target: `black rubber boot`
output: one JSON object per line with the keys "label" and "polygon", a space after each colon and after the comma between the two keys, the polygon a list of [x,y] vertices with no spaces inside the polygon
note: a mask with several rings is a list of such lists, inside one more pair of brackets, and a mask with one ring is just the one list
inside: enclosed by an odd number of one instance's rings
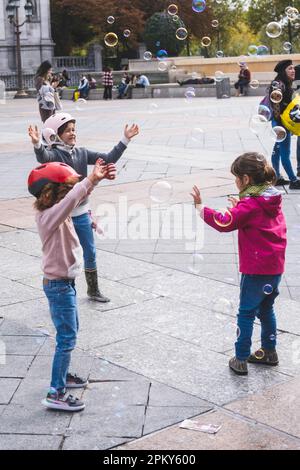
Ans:
{"label": "black rubber boot", "polygon": [[97,270],[89,271],[85,271],[86,280],[88,288],[87,294],[90,300],[98,302],[105,303],[110,302],[110,299],[104,296],[100,291],[98,284]]}
{"label": "black rubber boot", "polygon": [[277,366],[279,362],[277,353],[275,349],[273,350],[269,350],[262,348],[258,350],[253,354],[252,353],[248,359],[249,363],[266,365],[273,366]]}

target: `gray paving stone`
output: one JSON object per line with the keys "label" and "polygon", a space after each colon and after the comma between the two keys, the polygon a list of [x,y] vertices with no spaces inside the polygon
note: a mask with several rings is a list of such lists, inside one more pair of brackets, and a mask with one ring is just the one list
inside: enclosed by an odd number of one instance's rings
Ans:
{"label": "gray paving stone", "polygon": [[[41,297],[41,293],[30,287],[24,286],[20,284],[0,276],[0,306],[5,306],[9,304],[14,304]],[[3,309],[0,309],[0,315],[3,316]],[[18,304],[18,307],[22,304]],[[13,309],[16,309],[15,305]]]}
{"label": "gray paving stone", "polygon": [[58,436],[47,436],[25,435],[21,435],[13,434],[15,435],[4,434],[0,434],[0,450],[22,450],[26,451],[31,450],[59,450],[61,442],[63,438]]}
{"label": "gray paving stone", "polygon": [[1,355],[0,358],[0,377],[4,377],[9,378],[7,377],[23,378],[25,377],[32,362],[35,356],[23,356],[9,355],[7,354],[1,362]]}
{"label": "gray paving stone", "polygon": [[138,380],[136,381],[119,381],[95,383],[90,383],[84,394],[84,398],[87,408],[97,410],[103,408],[116,408],[124,406],[147,406],[150,384],[147,380]]}
{"label": "gray paving stone", "polygon": [[90,450],[94,451],[101,450],[105,450],[113,448],[126,442],[130,442],[132,439],[124,438],[125,439],[102,436],[98,437],[88,432],[77,433],[66,438],[63,445],[63,450]]}
{"label": "gray paving stone", "polygon": [[40,335],[43,330],[48,331],[52,334],[55,334],[55,329],[52,323],[51,316],[50,317],[48,302],[42,290],[38,295],[43,296],[39,299],[31,300],[20,303],[14,305],[5,306],[0,308],[0,315],[3,315],[7,321],[13,321],[25,325],[32,330],[35,335]]}
{"label": "gray paving stone", "polygon": [[176,389],[157,382],[151,382],[150,392],[149,397],[149,401],[148,405],[153,408],[156,407],[178,407],[201,408],[210,409],[207,403],[197,397],[184,393]]}
{"label": "gray paving stone", "polygon": [[269,370],[256,369],[253,374],[246,377],[238,377],[231,372],[228,367],[228,357],[211,351],[205,350],[194,345],[157,333],[153,333],[128,340],[112,345],[100,348],[99,353],[106,359],[152,379],[211,402],[221,405],[240,397],[288,379],[288,376]]}
{"label": "gray paving stone", "polygon": [[[5,248],[0,248],[0,259],[1,257],[0,274],[1,276],[11,280],[15,280],[40,273],[41,271],[41,261],[38,257],[34,257],[23,253],[18,252]],[[22,266],[22,270],[20,270],[20,266]]]}
{"label": "gray paving stone", "polygon": [[41,247],[41,242],[38,234],[25,230],[17,230],[15,231],[7,232],[1,235],[0,242],[0,246],[15,251],[22,253],[26,253],[27,255],[31,255],[37,257],[41,257],[42,248]]}
{"label": "gray paving stone", "polygon": [[98,380],[109,381],[134,381],[143,380],[141,381],[147,380],[141,375],[135,373],[127,369],[113,364],[99,358],[96,358],[93,363],[90,373],[90,379],[100,381]]}
{"label": "gray paving stone", "polygon": [[[21,381],[20,379],[12,378],[0,378],[0,404],[3,405],[10,403],[11,400]],[[6,411],[4,410],[3,414]]]}
{"label": "gray paving stone", "polygon": [[44,343],[45,341],[45,337],[23,336],[4,336],[3,334],[0,338],[5,344],[6,350],[6,354],[23,355],[36,355]]}
{"label": "gray paving stone", "polygon": [[30,328],[23,324],[12,321],[8,319],[4,319],[4,320],[0,325],[0,335],[11,336],[37,336],[42,337],[44,336],[42,332],[38,330],[34,330]]}
{"label": "gray paving stone", "polygon": [[[31,380],[36,379],[42,379],[47,381],[47,385],[50,380],[53,360],[53,355],[38,355],[33,361],[26,377],[26,378]],[[69,370],[73,373],[75,373],[79,376],[83,377],[88,378],[90,373],[91,368],[94,361],[94,357],[87,355],[81,355],[72,352],[72,358]]]}

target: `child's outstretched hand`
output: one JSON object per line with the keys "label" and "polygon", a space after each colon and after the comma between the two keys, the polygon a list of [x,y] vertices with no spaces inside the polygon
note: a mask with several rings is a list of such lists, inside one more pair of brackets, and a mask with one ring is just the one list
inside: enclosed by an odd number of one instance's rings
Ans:
{"label": "child's outstretched hand", "polygon": [[134,124],[130,127],[127,124],[125,127],[124,134],[127,139],[131,140],[131,139],[139,134],[139,129],[138,125]]}
{"label": "child's outstretched hand", "polygon": [[102,159],[98,159],[95,165],[92,173],[89,177],[90,181],[95,185],[99,182],[104,179],[114,180],[116,176],[116,166],[112,163],[107,165]]}
{"label": "child's outstretched hand", "polygon": [[239,202],[239,199],[234,197],[235,196],[230,196],[229,195],[228,200],[231,204],[233,209],[235,207],[236,207]]}
{"label": "child's outstretched hand", "polygon": [[202,200],[199,188],[196,186],[193,187],[193,192],[189,194],[193,197],[194,200],[194,203],[195,207],[202,204]]}
{"label": "child's outstretched hand", "polygon": [[35,145],[39,143],[40,141],[40,133],[37,126],[33,127],[34,126],[30,125],[28,131],[29,136],[31,139],[33,145]]}

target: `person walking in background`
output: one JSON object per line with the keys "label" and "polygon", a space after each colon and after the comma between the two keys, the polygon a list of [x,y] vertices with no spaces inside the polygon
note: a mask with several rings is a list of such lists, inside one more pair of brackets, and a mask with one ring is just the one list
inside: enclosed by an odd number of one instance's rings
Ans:
{"label": "person walking in background", "polygon": [[113,80],[113,76],[110,68],[108,67],[106,67],[103,74],[102,81],[104,88],[104,92],[103,99],[106,100],[112,100],[112,96]]}
{"label": "person walking in background", "polygon": [[[292,85],[295,78],[295,67],[290,59],[279,61],[274,70],[277,74],[269,89],[270,101],[273,112],[272,127],[279,126],[284,127],[281,121],[281,115],[292,100],[293,98],[293,90]],[[277,176],[276,185],[289,185],[290,190],[300,189],[300,182],[293,170],[290,157],[291,151],[291,135],[290,131],[284,128],[286,132],[286,138],[281,142],[276,142],[272,154],[272,164]],[[289,178],[289,180],[285,180],[280,173],[280,161]],[[271,95],[277,94],[280,100],[275,103]]]}
{"label": "person walking in background", "polygon": [[251,73],[246,63],[242,62],[238,65],[240,65],[240,70],[238,78],[238,80],[234,85],[234,86],[236,90],[236,97],[240,96],[244,96],[244,88],[248,86],[251,80]]}
{"label": "person walking in background", "polygon": [[48,61],[44,61],[39,67],[36,73],[35,80],[35,86],[38,93],[37,95],[37,99],[39,107],[40,116],[43,123],[50,117],[55,114],[56,108],[56,101],[55,97],[56,89],[60,81],[56,80],[52,81],[53,72],[51,63]]}

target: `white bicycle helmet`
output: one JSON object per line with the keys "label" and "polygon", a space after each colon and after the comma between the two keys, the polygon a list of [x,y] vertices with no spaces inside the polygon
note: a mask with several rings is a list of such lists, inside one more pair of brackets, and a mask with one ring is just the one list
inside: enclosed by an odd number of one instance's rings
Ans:
{"label": "white bicycle helmet", "polygon": [[42,136],[44,141],[49,145],[60,142],[58,135],[58,131],[60,127],[69,122],[76,122],[76,119],[71,116],[70,114],[66,113],[59,113],[52,116],[45,121],[44,126],[42,130]]}

